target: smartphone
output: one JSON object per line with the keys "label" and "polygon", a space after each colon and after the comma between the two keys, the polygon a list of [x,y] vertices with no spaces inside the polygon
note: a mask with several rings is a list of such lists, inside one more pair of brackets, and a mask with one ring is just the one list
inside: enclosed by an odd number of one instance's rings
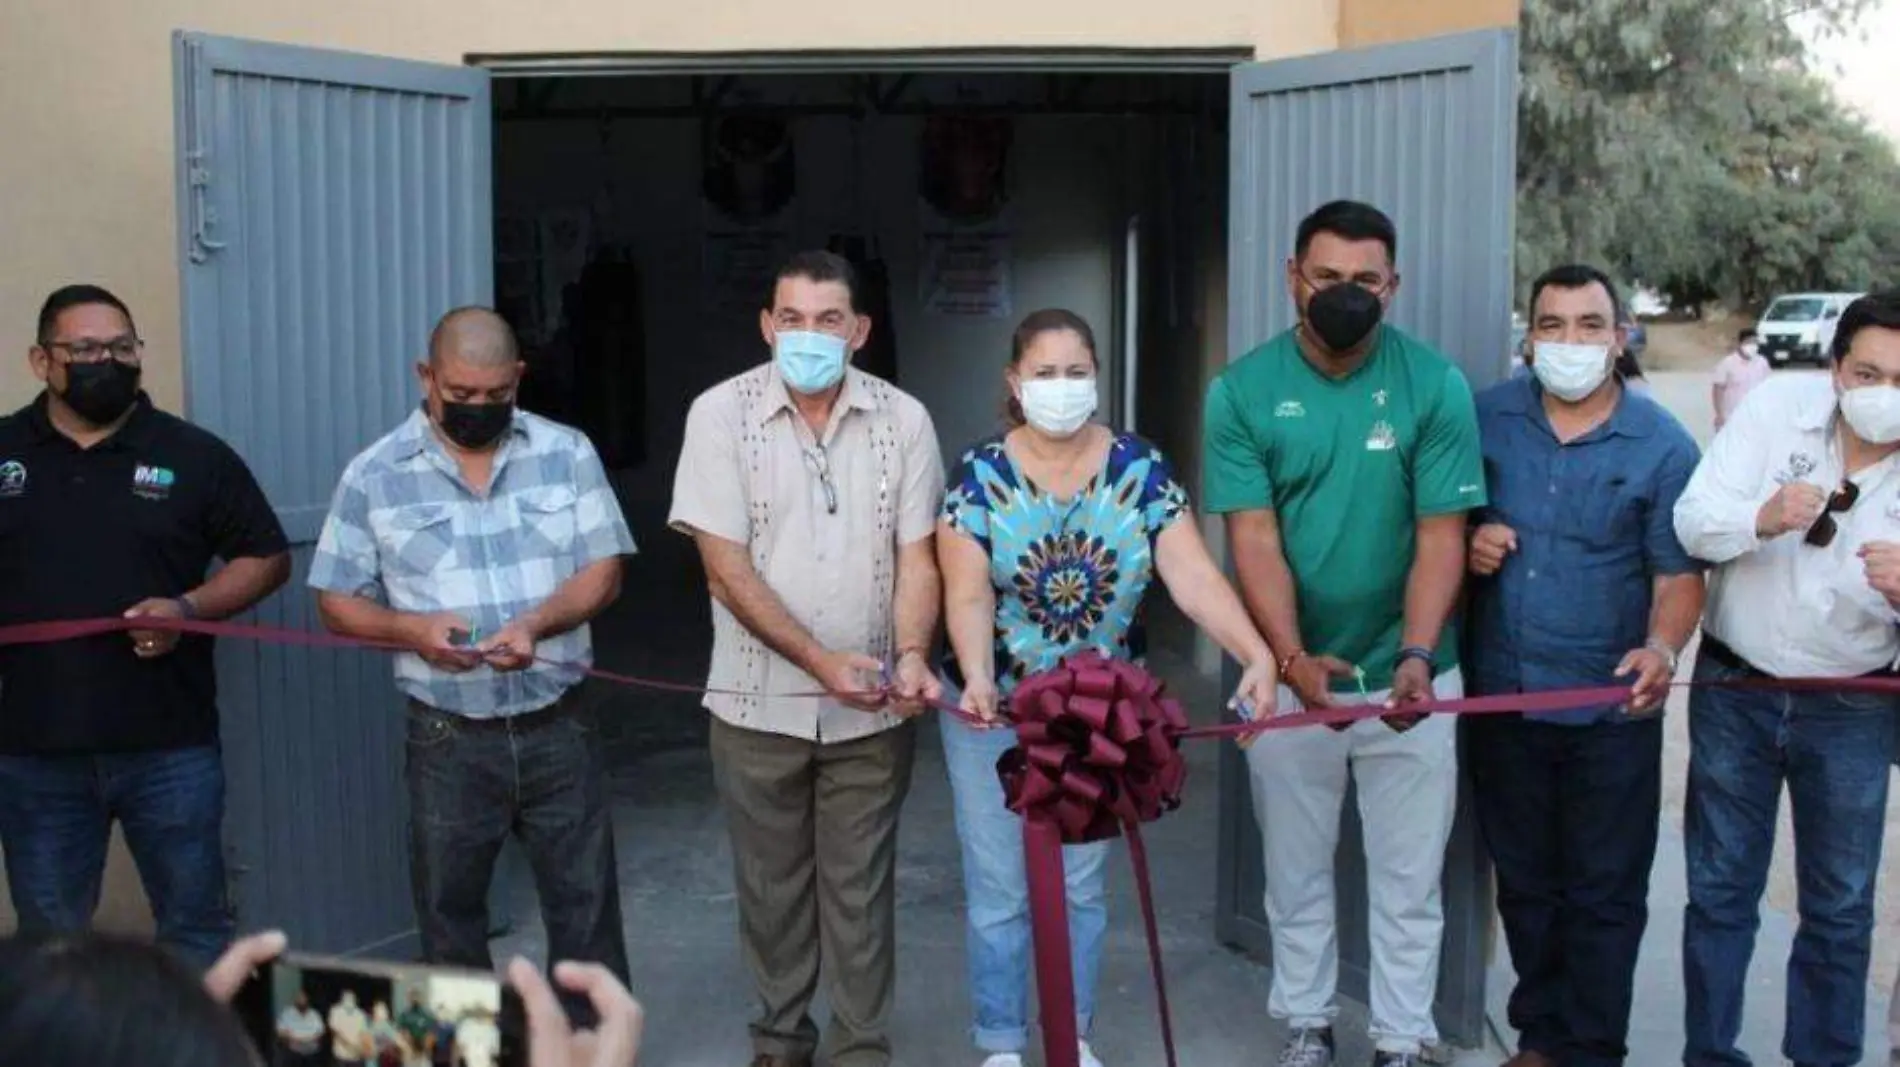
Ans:
{"label": "smartphone", "polygon": [[517,994],[494,974],[462,969],[367,961],[291,953],[261,968],[238,993],[232,1004],[267,1067],[528,1067],[526,1016]]}

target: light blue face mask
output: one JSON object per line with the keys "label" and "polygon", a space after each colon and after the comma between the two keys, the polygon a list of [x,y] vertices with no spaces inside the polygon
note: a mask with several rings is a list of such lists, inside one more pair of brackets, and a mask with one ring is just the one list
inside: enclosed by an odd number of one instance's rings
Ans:
{"label": "light blue face mask", "polygon": [[775,360],[779,372],[788,387],[796,392],[807,395],[822,393],[838,383],[844,372],[848,347],[846,339],[825,333],[808,331],[780,331],[776,333]]}

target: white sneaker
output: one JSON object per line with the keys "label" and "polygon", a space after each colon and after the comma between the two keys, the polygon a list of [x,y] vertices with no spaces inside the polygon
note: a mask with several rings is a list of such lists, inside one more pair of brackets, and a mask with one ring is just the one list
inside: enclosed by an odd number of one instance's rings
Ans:
{"label": "white sneaker", "polygon": [[1079,1059],[1080,1067],[1105,1067],[1102,1063],[1094,1054],[1088,1042],[1084,1040],[1079,1043]]}
{"label": "white sneaker", "polygon": [[999,1053],[991,1055],[982,1063],[981,1067],[1024,1067],[1022,1057],[1015,1053]]}

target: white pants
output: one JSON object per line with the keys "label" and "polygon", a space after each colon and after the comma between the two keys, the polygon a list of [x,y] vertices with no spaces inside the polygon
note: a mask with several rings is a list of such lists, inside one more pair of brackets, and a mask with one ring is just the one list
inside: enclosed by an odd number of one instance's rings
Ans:
{"label": "white pants", "polygon": [[[1443,929],[1441,877],[1457,796],[1456,724],[1453,716],[1433,715],[1401,734],[1373,718],[1342,732],[1319,725],[1263,733],[1247,752],[1255,815],[1262,832],[1265,861],[1265,910],[1271,929],[1273,960],[1269,1012],[1295,1028],[1325,1027],[1334,1016],[1338,966],[1334,863],[1349,772],[1355,784],[1364,835],[1369,902],[1371,1035],[1381,1052],[1415,1052],[1438,1040],[1433,1014]],[[1463,696],[1462,675],[1455,668],[1434,679],[1434,691],[1441,700]],[[1282,713],[1301,707],[1291,691],[1280,688]],[[1361,703],[1358,694],[1339,695],[1338,703]],[[1364,700],[1382,704],[1389,694],[1378,691]]]}

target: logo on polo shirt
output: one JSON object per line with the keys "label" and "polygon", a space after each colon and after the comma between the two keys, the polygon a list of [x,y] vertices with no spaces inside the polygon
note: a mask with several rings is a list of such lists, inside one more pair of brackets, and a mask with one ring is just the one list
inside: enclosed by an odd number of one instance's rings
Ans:
{"label": "logo on polo shirt", "polygon": [[1397,443],[1395,431],[1389,423],[1383,420],[1379,420],[1372,427],[1366,440],[1365,448],[1370,451],[1385,451],[1394,449]]}
{"label": "logo on polo shirt", "polygon": [[0,497],[17,497],[24,493],[27,483],[27,470],[23,463],[16,461],[8,461],[0,465]]}
{"label": "logo on polo shirt", "polygon": [[1275,410],[1275,418],[1295,418],[1304,417],[1306,413],[1302,403],[1296,400],[1288,400],[1280,403]]}
{"label": "logo on polo shirt", "polygon": [[175,481],[175,473],[168,468],[140,464],[136,467],[133,476],[133,491],[135,495],[151,500],[162,500],[168,497]]}

